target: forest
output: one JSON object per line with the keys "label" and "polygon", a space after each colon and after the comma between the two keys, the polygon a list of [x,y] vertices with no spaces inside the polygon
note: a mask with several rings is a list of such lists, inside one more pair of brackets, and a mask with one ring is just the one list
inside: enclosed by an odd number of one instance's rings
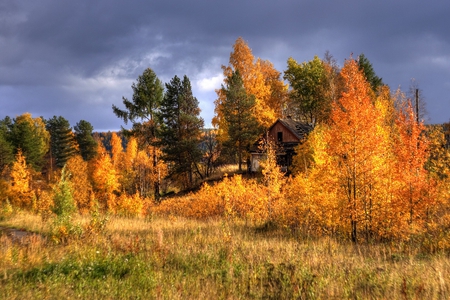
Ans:
{"label": "forest", "polygon": [[[97,133],[88,121],[81,120],[73,128],[62,115],[47,119],[25,113],[14,118],[6,117],[0,121],[0,222],[7,222],[23,211],[49,225],[48,236],[58,245],[102,231],[110,218],[126,218],[138,220],[168,220],[175,223],[180,219],[198,223],[219,222],[219,234],[226,243],[232,242],[236,226],[267,232],[275,231],[300,240],[314,240],[327,239],[357,245],[397,245],[398,249],[417,249],[422,253],[450,253],[450,176],[449,124],[424,125],[424,107],[415,105],[422,92],[414,87],[413,93],[390,89],[376,74],[369,60],[362,54],[355,58],[349,56],[341,67],[330,54],[300,63],[289,57],[283,74],[276,70],[271,62],[254,57],[250,48],[241,37],[233,46],[228,65],[222,65],[224,81],[218,89],[212,129],[205,129],[197,98],[193,95],[189,78],[175,76],[167,83],[163,84],[152,69],[146,69],[132,85],[133,99],[123,98],[123,107],[112,105],[112,112],[126,124],[121,132]],[[277,164],[277,154],[280,150],[275,141],[260,138],[275,121],[287,116],[310,125],[313,129],[295,150],[296,154],[287,172],[283,172]],[[244,166],[250,150],[258,140],[262,141],[258,146],[265,154],[260,163],[260,171],[249,175]],[[139,252],[139,236],[135,235],[136,244],[129,244],[127,250]],[[153,251],[165,256],[161,240]],[[444,283],[443,295],[450,295],[448,281]],[[366,288],[359,296],[370,295],[372,289]],[[408,295],[422,295],[414,287]],[[291,292],[307,295],[293,286]],[[89,218],[85,223],[76,223],[79,218]],[[224,259],[232,259],[226,251]],[[162,239],[157,232],[155,239]]]}

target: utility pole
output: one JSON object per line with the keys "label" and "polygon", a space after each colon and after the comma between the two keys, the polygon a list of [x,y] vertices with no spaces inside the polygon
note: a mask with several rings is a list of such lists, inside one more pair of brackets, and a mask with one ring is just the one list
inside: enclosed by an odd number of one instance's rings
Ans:
{"label": "utility pole", "polygon": [[416,121],[418,125],[419,123],[419,89],[415,89],[416,109]]}

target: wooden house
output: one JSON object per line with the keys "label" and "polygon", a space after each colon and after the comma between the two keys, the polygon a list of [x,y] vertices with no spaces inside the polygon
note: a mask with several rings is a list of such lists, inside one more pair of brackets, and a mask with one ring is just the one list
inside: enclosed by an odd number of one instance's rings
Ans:
{"label": "wooden house", "polygon": [[283,171],[287,171],[292,164],[292,159],[295,154],[295,147],[299,145],[307,135],[314,128],[310,125],[302,122],[296,121],[289,117],[283,119],[279,119],[268,129],[267,133],[254,144],[250,152],[251,157],[250,160],[250,171],[255,172],[259,170],[259,161],[264,155],[263,151],[260,148],[261,142],[267,139],[273,142],[276,146],[277,163],[279,164]]}

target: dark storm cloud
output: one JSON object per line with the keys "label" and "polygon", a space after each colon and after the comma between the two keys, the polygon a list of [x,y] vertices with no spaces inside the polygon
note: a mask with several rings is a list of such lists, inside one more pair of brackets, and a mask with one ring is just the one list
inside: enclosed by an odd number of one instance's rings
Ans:
{"label": "dark storm cloud", "polygon": [[47,117],[62,115],[73,125],[81,119],[89,120],[97,130],[118,129],[122,122],[113,115],[110,104],[121,105],[122,96],[131,97],[131,85],[146,67],[151,67],[165,83],[175,75],[188,75],[201,106],[203,116],[208,125],[213,114],[214,88],[221,88],[221,65],[227,65],[232,46],[238,36],[242,36],[253,50],[255,56],[270,60],[280,72],[285,69],[287,58],[291,56],[300,62],[310,60],[317,54],[321,58],[328,49],[340,64],[353,53],[353,57],[363,53],[369,58],[377,74],[394,90],[400,85],[406,91],[411,78],[415,78],[427,99],[430,122],[443,122],[449,119],[447,112],[450,108],[450,40],[448,15],[450,11],[450,3],[439,1],[427,3],[420,1],[279,1],[126,1],[51,1],[27,1],[5,0],[0,3],[0,100],[2,116],[14,116],[26,112]]}

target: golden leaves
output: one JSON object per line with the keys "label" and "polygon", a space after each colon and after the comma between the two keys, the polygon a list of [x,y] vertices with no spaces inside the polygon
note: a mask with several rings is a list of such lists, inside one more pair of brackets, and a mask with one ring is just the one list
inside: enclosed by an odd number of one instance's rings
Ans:
{"label": "golden leaves", "polygon": [[11,171],[11,188],[12,204],[21,207],[31,207],[32,193],[30,188],[30,184],[31,176],[26,161],[26,159],[23,155],[21,150],[19,149],[16,155],[16,159],[12,166]]}
{"label": "golden leaves", "polygon": [[[255,59],[250,48],[244,40],[240,36],[233,46],[233,51],[230,55],[229,66],[222,66],[225,79],[225,84],[228,77],[234,71],[238,71],[242,78],[247,94],[255,96],[256,105],[253,113],[258,120],[259,124],[266,128],[270,127],[274,121],[282,116],[282,109],[287,99],[287,85],[280,79],[281,73],[275,69],[270,61],[264,61],[259,58]],[[213,125],[219,127],[219,140],[223,135],[227,135],[225,127],[223,124],[223,118],[221,106],[225,99],[225,94],[221,88],[217,92],[218,98],[215,102],[215,111],[216,115],[213,120]]]}

